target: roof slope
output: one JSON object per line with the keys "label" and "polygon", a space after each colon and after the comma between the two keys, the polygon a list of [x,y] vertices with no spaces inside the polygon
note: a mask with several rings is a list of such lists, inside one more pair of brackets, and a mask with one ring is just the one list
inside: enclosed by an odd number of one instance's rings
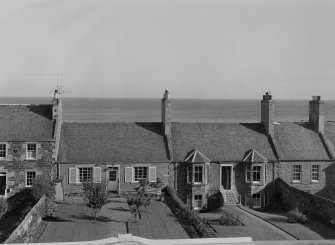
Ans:
{"label": "roof slope", "polygon": [[280,158],[287,160],[325,160],[329,159],[329,157],[324,146],[319,134],[314,131],[310,123],[291,123],[285,122],[275,126],[275,135],[281,155]]}
{"label": "roof slope", "polygon": [[275,158],[271,147],[262,124],[258,123],[233,124],[219,123],[172,123],[172,134],[174,157],[174,161],[184,161],[185,157],[188,156],[193,149],[197,149],[213,161],[241,161],[246,152],[250,149],[254,148],[269,160],[274,160]]}
{"label": "roof slope", "polygon": [[332,153],[334,157],[335,154],[335,123],[333,122],[327,122],[325,125],[325,137],[327,141],[329,149]]}
{"label": "roof slope", "polygon": [[62,127],[59,153],[58,160],[61,162],[71,162],[75,163],[94,162],[139,162],[168,161],[166,145],[164,140],[161,123],[90,123],[73,122],[71,123],[63,123]]}
{"label": "roof slope", "polygon": [[53,138],[52,105],[0,105],[0,141],[28,141],[49,140]]}

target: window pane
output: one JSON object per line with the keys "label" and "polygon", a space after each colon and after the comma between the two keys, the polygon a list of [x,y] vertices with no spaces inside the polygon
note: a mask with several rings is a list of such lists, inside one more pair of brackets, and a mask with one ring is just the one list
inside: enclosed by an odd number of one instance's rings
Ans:
{"label": "window pane", "polygon": [[32,186],[33,182],[36,177],[36,172],[26,172],[26,183],[28,187]]}
{"label": "window pane", "polygon": [[6,156],[6,144],[0,144],[0,158],[5,158]]}
{"label": "window pane", "polygon": [[142,179],[147,179],[148,177],[148,167],[134,167],[135,174],[134,174],[135,176],[134,177],[135,181],[138,181]]}
{"label": "window pane", "polygon": [[261,207],[261,196],[258,192],[257,194],[253,194],[253,207]]}
{"label": "window pane", "polygon": [[194,167],[194,182],[198,183],[202,183],[203,179],[203,167],[201,166],[198,166]]}
{"label": "window pane", "polygon": [[260,182],[261,180],[261,166],[254,166],[253,169],[253,181],[256,182]]}
{"label": "window pane", "polygon": [[319,181],[319,165],[312,165],[312,181]]}
{"label": "window pane", "polygon": [[246,173],[245,171],[246,177],[245,178],[247,182],[250,182],[250,165],[247,165],[246,168]]}
{"label": "window pane", "polygon": [[192,181],[192,166],[187,166],[187,183],[191,183]]}
{"label": "window pane", "polygon": [[36,159],[36,144],[27,144],[27,158],[30,159]]}
{"label": "window pane", "polygon": [[293,181],[298,182],[302,181],[301,180],[301,165],[294,165],[293,168]]}
{"label": "window pane", "polygon": [[79,168],[79,181],[82,182],[88,181],[92,180],[92,168]]}
{"label": "window pane", "polygon": [[194,195],[194,207],[198,208],[201,207],[202,207],[202,195]]}

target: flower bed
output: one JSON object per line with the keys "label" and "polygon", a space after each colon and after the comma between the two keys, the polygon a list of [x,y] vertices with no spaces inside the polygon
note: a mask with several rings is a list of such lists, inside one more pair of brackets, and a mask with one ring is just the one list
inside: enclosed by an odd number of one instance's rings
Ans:
{"label": "flower bed", "polygon": [[219,237],[212,227],[197,214],[193,211],[192,211],[181,201],[177,195],[175,190],[172,187],[168,186],[161,191],[164,193],[164,199],[172,211],[175,215],[181,222],[185,221],[189,224],[194,227],[194,229],[198,232],[201,237],[206,238],[215,238]]}

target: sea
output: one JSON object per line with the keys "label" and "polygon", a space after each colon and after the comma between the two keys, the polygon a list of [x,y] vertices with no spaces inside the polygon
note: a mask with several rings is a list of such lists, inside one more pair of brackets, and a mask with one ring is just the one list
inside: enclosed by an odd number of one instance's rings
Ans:
{"label": "sea", "polygon": [[[65,97],[63,100],[63,121],[88,121],[111,122],[159,122],[161,119],[161,99],[133,98],[71,98]],[[172,99],[172,120],[175,122],[218,122],[237,123],[260,122],[260,115],[261,105],[260,100],[247,100],[235,99],[231,100],[219,99],[178,99]],[[275,121],[280,122],[294,122],[307,121],[309,112],[308,106],[309,102],[301,100],[274,100],[275,106]],[[51,98],[17,97],[0,97],[0,104],[40,104],[51,103]],[[325,113],[327,121],[335,121],[335,100],[325,101]]]}

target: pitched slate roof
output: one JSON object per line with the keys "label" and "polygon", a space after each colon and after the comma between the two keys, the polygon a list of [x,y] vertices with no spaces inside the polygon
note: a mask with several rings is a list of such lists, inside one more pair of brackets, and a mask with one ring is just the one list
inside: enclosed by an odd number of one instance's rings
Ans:
{"label": "pitched slate roof", "polygon": [[281,159],[290,160],[325,160],[329,159],[329,157],[324,146],[319,134],[313,131],[311,123],[290,123],[286,122],[275,125],[275,137],[278,143],[279,150]]}
{"label": "pitched slate roof", "polygon": [[69,122],[62,125],[60,145],[58,160],[61,162],[83,163],[88,162],[140,162],[168,161],[167,150],[163,135],[161,123],[95,123],[89,122],[85,123],[77,122]]}
{"label": "pitched slate roof", "polygon": [[28,141],[49,140],[53,138],[52,105],[5,105],[1,104],[0,107],[0,141]]}
{"label": "pitched slate roof", "polygon": [[335,122],[327,122],[325,125],[325,137],[327,141],[329,149],[332,153],[334,157],[335,155]]}
{"label": "pitched slate roof", "polygon": [[241,161],[246,151],[252,148],[254,148],[269,160],[274,160],[275,158],[271,147],[262,124],[258,123],[233,124],[221,123],[172,123],[172,134],[174,157],[174,161],[184,161],[186,156],[194,149],[198,149],[212,161]]}
{"label": "pitched slate roof", "polygon": [[244,162],[265,162],[268,160],[263,156],[259,153],[259,152],[254,149],[251,149],[247,151],[244,156],[242,160]]}

